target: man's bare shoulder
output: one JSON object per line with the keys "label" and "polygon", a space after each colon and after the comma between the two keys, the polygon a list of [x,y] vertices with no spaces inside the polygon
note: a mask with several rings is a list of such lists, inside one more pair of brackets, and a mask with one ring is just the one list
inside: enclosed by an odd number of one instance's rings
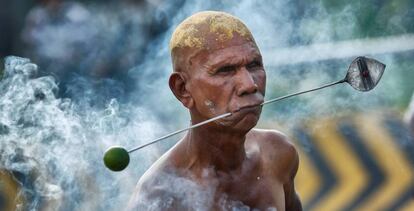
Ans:
{"label": "man's bare shoulder", "polygon": [[293,143],[291,143],[286,135],[279,131],[275,130],[253,129],[248,133],[247,138],[248,142],[250,142],[247,146],[258,146],[260,151],[260,156],[262,160],[263,164],[271,168],[278,175],[275,175],[284,181],[290,180],[291,174],[295,174],[297,169],[299,160],[297,151]]}
{"label": "man's bare shoulder", "polygon": [[212,205],[213,188],[208,188],[204,187],[182,174],[170,161],[171,155],[167,153],[157,161],[152,166],[140,179],[137,185],[137,187],[129,203],[127,210],[201,210]]}
{"label": "man's bare shoulder", "polygon": [[128,209],[126,210],[136,210],[137,207],[141,207],[147,204],[145,201],[149,199],[155,198],[158,196],[163,195],[164,190],[166,186],[165,181],[162,177],[168,177],[169,153],[167,152],[154,163],[151,166],[140,178],[136,186],[133,194],[129,202]]}
{"label": "man's bare shoulder", "polygon": [[158,182],[159,184],[159,178],[164,174],[169,174],[169,173],[173,174],[171,166],[171,160],[170,158],[171,154],[171,150],[164,154],[157,160],[153,163],[149,169],[142,175],[137,184],[136,188],[136,192],[147,192],[150,190],[154,190],[154,185],[155,187]]}
{"label": "man's bare shoulder", "polygon": [[267,150],[267,149],[272,151],[283,152],[283,154],[277,154],[280,156],[294,156],[295,153],[296,155],[296,150],[294,146],[290,141],[286,135],[281,132],[276,130],[260,129],[252,129],[247,135],[247,141],[252,142],[259,145],[262,149]]}
{"label": "man's bare shoulder", "polygon": [[[132,197],[129,202],[128,209],[129,210],[188,210],[187,207],[192,207],[191,200],[188,200],[195,191],[199,195],[209,195],[209,190],[205,190],[196,183],[190,179],[176,166],[177,158],[177,154],[179,155],[181,151],[178,143],[177,145],[172,148],[160,157],[141,177],[138,182]],[[195,203],[199,205],[204,203],[204,201]],[[201,199],[204,197],[198,197]],[[199,200],[198,198],[193,200]]]}

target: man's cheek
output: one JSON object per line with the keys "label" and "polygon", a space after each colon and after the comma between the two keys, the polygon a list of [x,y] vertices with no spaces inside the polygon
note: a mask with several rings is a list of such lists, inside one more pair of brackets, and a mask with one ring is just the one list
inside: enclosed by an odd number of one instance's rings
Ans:
{"label": "man's cheek", "polygon": [[266,78],[264,77],[259,83],[258,85],[259,87],[260,92],[264,95],[263,96],[265,95],[266,87]]}
{"label": "man's cheek", "polygon": [[207,98],[204,102],[204,104],[210,112],[211,114],[216,115],[217,113],[216,108],[216,104],[212,101],[208,99]]}

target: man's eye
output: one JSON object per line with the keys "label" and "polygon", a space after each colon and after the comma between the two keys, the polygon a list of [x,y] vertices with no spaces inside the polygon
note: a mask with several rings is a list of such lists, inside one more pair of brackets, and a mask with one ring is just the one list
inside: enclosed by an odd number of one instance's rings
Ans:
{"label": "man's eye", "polygon": [[215,72],[220,73],[228,73],[236,70],[236,67],[234,66],[225,66],[220,68]]}
{"label": "man's eye", "polygon": [[258,61],[254,61],[250,63],[245,67],[250,70],[251,69],[262,68],[262,64]]}

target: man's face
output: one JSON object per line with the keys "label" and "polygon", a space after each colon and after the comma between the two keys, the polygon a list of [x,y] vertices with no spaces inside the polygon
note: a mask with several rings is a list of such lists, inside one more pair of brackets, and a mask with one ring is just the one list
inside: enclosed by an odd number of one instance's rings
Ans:
{"label": "man's face", "polygon": [[200,120],[204,120],[222,114],[229,112],[233,113],[231,116],[218,121],[219,124],[236,129],[249,130],[255,126],[259,118],[261,111],[261,106],[256,106],[262,103],[264,99],[266,78],[261,55],[255,43],[251,41],[247,41],[236,36],[234,39],[216,48],[213,45],[213,50],[204,50],[196,53],[188,60],[189,76],[188,87],[195,104],[195,112],[198,113]]}

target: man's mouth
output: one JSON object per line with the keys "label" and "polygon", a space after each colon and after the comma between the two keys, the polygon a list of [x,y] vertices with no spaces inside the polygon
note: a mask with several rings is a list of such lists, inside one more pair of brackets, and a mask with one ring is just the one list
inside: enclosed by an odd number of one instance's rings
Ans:
{"label": "man's mouth", "polygon": [[244,111],[248,111],[253,110],[257,108],[262,105],[263,102],[262,101],[259,103],[253,104],[240,107],[241,108],[238,108],[231,112],[233,114],[237,112]]}
{"label": "man's mouth", "polygon": [[230,125],[234,123],[239,121],[247,115],[249,114],[260,115],[260,111],[259,109],[261,108],[263,101],[260,101],[260,102],[253,104],[248,105],[240,107],[231,111],[231,115],[220,120],[220,124],[225,125]]}

